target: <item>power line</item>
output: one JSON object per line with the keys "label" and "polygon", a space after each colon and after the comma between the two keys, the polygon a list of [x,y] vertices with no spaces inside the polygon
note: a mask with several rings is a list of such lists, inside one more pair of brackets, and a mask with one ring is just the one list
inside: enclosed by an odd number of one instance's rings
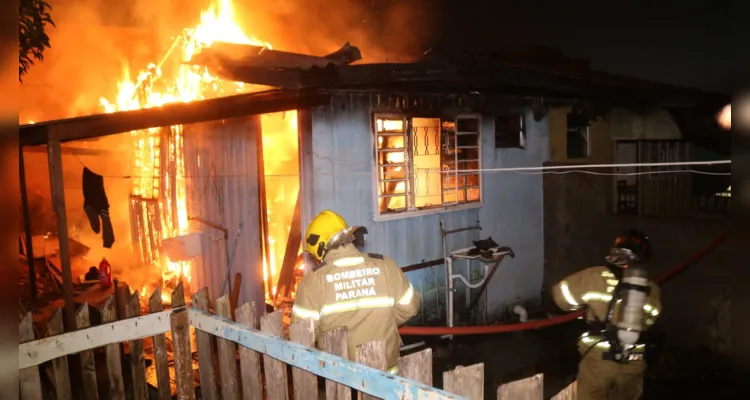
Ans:
{"label": "power line", "polygon": [[[575,173],[603,176],[632,176],[683,173],[689,173],[701,175],[730,176],[730,172],[714,172],[689,169],[665,170],[630,172],[602,172],[588,171],[588,169],[617,168],[671,167],[696,166],[731,165],[731,160],[717,160],[715,161],[695,161],[673,162],[602,164],[561,165],[532,167],[509,167],[454,170],[433,169],[423,169],[423,171],[433,171],[449,175],[460,173],[464,174],[471,173],[494,173],[511,172],[532,175],[543,175],[548,174],[561,175]],[[183,175],[183,179],[237,178],[243,178],[251,176],[246,174],[218,174],[214,172],[207,175]],[[371,176],[377,173],[375,170],[368,172],[346,172],[315,174],[315,176],[344,176],[348,175]],[[103,177],[113,179],[155,179],[155,176],[118,175],[102,175]],[[267,174],[266,177],[298,177],[298,174]],[[84,162],[76,155],[72,154],[82,166],[88,168]],[[350,166],[354,163],[343,162],[337,163],[333,164]]]}

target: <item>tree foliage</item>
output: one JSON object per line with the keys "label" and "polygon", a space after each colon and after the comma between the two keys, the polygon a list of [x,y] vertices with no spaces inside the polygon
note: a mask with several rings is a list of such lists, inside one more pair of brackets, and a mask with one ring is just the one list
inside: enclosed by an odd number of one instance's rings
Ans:
{"label": "tree foliage", "polygon": [[45,49],[50,47],[50,42],[49,37],[45,31],[46,25],[56,26],[50,16],[51,6],[43,0],[20,0],[19,5],[19,81],[27,73],[30,68],[37,61],[43,61],[43,53]]}

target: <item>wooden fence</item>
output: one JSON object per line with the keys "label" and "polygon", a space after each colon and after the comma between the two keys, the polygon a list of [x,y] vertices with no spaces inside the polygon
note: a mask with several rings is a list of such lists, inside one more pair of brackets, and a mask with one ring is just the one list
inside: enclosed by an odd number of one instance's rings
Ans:
{"label": "wooden fence", "polygon": [[[347,333],[345,329],[337,329],[322,335],[317,341],[321,350],[316,350],[312,321],[300,321],[289,327],[289,340],[283,339],[282,314],[278,311],[256,318],[254,305],[248,302],[232,311],[227,295],[213,302],[215,314],[210,313],[207,289],[203,289],[193,297],[191,306],[187,308],[181,284],[172,294],[172,310],[163,310],[160,290],[156,290],[147,303],[150,314],[140,315],[139,293],[126,294],[125,319],[117,321],[117,299],[112,295],[101,308],[101,325],[90,327],[89,305],[83,304],[76,314],[77,331],[63,332],[62,311],[58,310],[48,322],[48,336],[36,340],[31,314],[26,314],[20,325],[19,365],[21,400],[43,399],[43,387],[51,387],[55,398],[62,400],[77,398],[93,399],[106,398],[125,400],[127,391],[137,400],[149,399],[143,339],[153,339],[153,362],[159,399],[202,399],[209,400],[260,399],[279,400],[320,398],[351,400],[352,388],[358,390],[358,399],[484,399],[484,365],[480,363],[443,372],[443,390],[433,387],[431,348],[399,358],[399,376],[386,373],[386,349],[384,341],[369,342],[358,347],[354,362],[347,360]],[[542,399],[542,374],[500,386],[497,391],[497,399]],[[552,399],[575,399],[575,382]],[[104,361],[106,373],[97,374],[97,351]],[[197,384],[193,375],[194,365],[199,366]],[[318,386],[318,376],[326,380],[324,388]],[[42,385],[42,377],[48,378],[50,385]],[[124,365],[130,374],[123,375]],[[130,351],[123,352],[124,343]]]}

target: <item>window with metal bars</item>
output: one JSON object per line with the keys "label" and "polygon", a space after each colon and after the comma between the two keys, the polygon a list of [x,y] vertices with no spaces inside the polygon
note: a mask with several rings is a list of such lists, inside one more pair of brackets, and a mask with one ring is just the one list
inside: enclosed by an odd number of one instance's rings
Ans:
{"label": "window with metal bars", "polygon": [[377,193],[378,215],[405,213],[481,202],[480,158],[481,152],[480,121],[478,116],[459,116],[452,120],[432,118],[407,117],[400,115],[375,115],[375,156],[377,172]]}

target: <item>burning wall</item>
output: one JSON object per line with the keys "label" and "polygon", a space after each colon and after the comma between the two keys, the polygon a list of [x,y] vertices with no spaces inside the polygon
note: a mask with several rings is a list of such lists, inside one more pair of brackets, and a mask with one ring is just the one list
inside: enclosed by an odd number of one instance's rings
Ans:
{"label": "burning wall", "polygon": [[[105,255],[111,263],[115,274],[132,271],[134,278],[138,276],[139,262],[132,256],[130,234],[130,223],[128,215],[128,198],[130,190],[127,179],[122,178],[131,174],[131,165],[127,156],[133,144],[126,135],[114,135],[95,140],[66,143],[62,148],[63,170],[67,217],[70,237],[91,248],[84,261],[77,262],[73,277],[85,273],[88,266],[97,265]],[[51,207],[48,159],[45,146],[24,149],[24,160],[31,215],[32,234],[39,236],[57,232],[56,219]],[[94,172],[105,176],[104,183],[110,205],[110,212],[116,241],[112,249],[104,249],[101,234],[94,233],[83,210],[82,174],[83,164]],[[45,252],[45,248],[34,248],[35,255],[39,256]],[[58,246],[57,242],[47,241],[50,247]]]}
{"label": "burning wall", "polygon": [[[231,0],[197,1],[139,1],[115,5],[101,0],[82,4],[66,0],[53,0],[53,14],[57,27],[50,30],[52,47],[45,55],[45,61],[34,67],[22,86],[20,118],[22,123],[91,114],[160,106],[172,102],[185,102],[260,89],[246,85],[218,80],[205,69],[183,64],[203,48],[217,41],[264,46],[305,53],[324,54],[334,51],[345,41],[365,44],[365,61],[399,61],[404,53],[420,54],[423,49],[416,46],[424,37],[421,22],[427,20],[424,10],[412,6],[353,3],[346,0],[322,1],[289,0],[235,4]],[[189,265],[175,265],[164,258],[159,249],[162,239],[188,232],[185,166],[179,133],[182,127],[178,126],[123,134],[131,147],[122,151],[129,163],[87,160],[86,165],[96,172],[107,175],[132,175],[128,185],[114,179],[104,179],[108,187],[113,218],[132,221],[132,227],[118,223],[116,248],[122,249],[128,239],[133,238],[134,250],[113,258],[122,260],[124,277],[133,288],[145,284],[133,280],[153,275],[132,272],[160,265],[168,271],[177,271],[190,280]],[[299,188],[297,149],[296,112],[264,116],[260,119],[263,133],[267,233],[269,240],[263,243],[267,254],[263,269],[268,288],[272,292],[282,265]],[[78,230],[82,220],[80,194],[73,193],[80,185],[80,175],[65,172],[70,226]],[[38,167],[39,173],[31,169],[26,176],[35,176],[41,181],[30,185],[30,190],[49,195],[46,162],[26,161]],[[65,157],[66,169],[80,160]],[[126,168],[128,172],[113,173],[111,169]],[[102,248],[90,237],[93,249]],[[118,273],[118,260],[114,260],[114,272]],[[85,227],[79,235],[87,236]]]}

